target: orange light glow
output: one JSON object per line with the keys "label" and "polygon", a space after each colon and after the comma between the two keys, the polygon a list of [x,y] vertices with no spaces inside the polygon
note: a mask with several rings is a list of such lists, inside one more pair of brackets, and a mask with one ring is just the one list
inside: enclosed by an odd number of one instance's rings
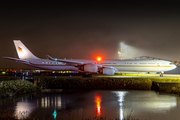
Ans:
{"label": "orange light glow", "polygon": [[95,98],[96,107],[96,111],[98,118],[100,116],[102,112],[101,109],[101,101],[102,103],[101,96],[100,95],[96,95]]}
{"label": "orange light glow", "polygon": [[102,58],[101,57],[97,57],[96,59],[98,62],[102,61]]}

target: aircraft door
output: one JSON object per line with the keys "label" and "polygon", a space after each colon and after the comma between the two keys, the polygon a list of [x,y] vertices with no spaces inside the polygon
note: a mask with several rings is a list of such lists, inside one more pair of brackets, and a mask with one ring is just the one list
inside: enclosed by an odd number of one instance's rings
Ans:
{"label": "aircraft door", "polygon": [[158,63],[157,64],[158,68],[161,73],[162,70],[162,65]]}

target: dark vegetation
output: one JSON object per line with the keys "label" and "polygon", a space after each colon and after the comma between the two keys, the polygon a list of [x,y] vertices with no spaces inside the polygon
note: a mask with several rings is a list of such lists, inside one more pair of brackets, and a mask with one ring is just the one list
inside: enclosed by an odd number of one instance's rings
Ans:
{"label": "dark vegetation", "polygon": [[1,81],[0,84],[0,97],[6,97],[23,94],[38,91],[36,90],[40,90],[40,88],[32,83],[28,81],[24,80],[7,80],[9,81],[5,80],[7,81]]}
{"label": "dark vegetation", "polygon": [[149,90],[151,89],[152,81],[149,79],[145,79],[137,78],[139,79],[133,78],[97,78],[39,78],[37,81],[37,85],[43,88],[54,89],[127,89],[144,90]]}

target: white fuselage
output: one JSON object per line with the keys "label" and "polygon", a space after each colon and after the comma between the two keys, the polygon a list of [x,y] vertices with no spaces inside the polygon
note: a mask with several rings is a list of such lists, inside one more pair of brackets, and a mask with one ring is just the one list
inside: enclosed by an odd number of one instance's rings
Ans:
{"label": "white fuselage", "polygon": [[[168,61],[162,60],[104,60],[100,62],[98,62],[94,60],[87,60],[77,59],[73,59],[73,61],[83,62],[87,64],[96,64],[99,66],[109,67],[113,67],[117,69],[119,71],[124,71],[147,72],[155,72],[168,71],[176,68],[176,65],[175,65]],[[47,59],[31,59],[33,60],[29,60],[29,62],[23,63],[37,68],[49,70],[62,71],[74,71],[78,70],[78,68],[74,66],[70,65],[68,65],[68,63],[59,62]],[[70,60],[72,60],[71,58]]]}
{"label": "white fuselage", "polygon": [[177,67],[169,61],[161,60],[104,60],[100,62],[97,62],[96,60],[92,60],[72,59],[68,59],[70,60],[62,59],[55,59],[49,56],[50,55],[46,56],[50,59],[41,59],[37,57],[33,54],[29,50],[20,40],[13,40],[15,45],[15,47],[19,57],[19,59],[10,57],[3,57],[5,58],[17,61],[18,62],[41,69],[47,70],[62,71],[74,71],[91,72],[98,73],[96,72],[101,72],[104,74],[112,74],[116,71],[120,71],[145,72],[159,72],[168,71],[173,69]]}

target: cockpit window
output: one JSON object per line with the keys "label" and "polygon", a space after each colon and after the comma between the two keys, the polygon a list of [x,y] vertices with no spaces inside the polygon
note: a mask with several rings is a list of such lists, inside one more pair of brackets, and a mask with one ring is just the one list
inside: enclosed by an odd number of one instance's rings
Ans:
{"label": "cockpit window", "polygon": [[171,65],[173,65],[173,63],[168,63]]}

